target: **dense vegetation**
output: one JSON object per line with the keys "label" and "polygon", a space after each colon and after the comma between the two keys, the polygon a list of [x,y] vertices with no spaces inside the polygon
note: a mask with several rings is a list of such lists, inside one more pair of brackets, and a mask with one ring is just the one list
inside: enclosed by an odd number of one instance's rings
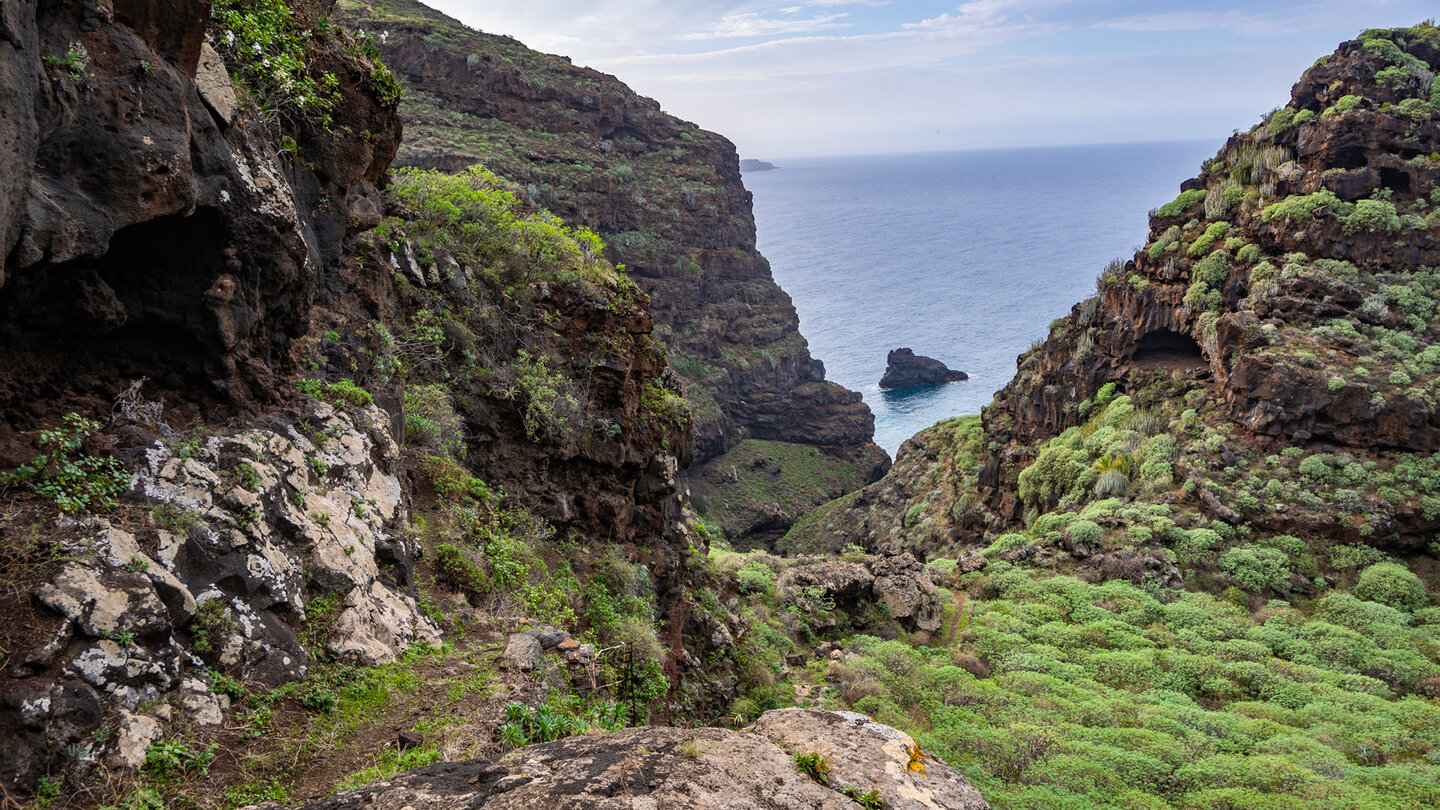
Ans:
{"label": "dense vegetation", "polygon": [[1388,808],[1428,806],[1440,802],[1440,708],[1435,705],[1440,609],[1427,608],[1415,614],[1338,591],[1301,608],[1278,599],[1255,611],[1202,592],[1146,590],[1118,580],[1095,585],[1064,575],[1038,574],[996,561],[955,583],[972,597],[951,620],[948,643],[926,645],[857,637],[858,656],[827,667],[822,676],[837,684],[840,703],[912,732],[925,749],[965,772],[995,807]]}
{"label": "dense vegetation", "polygon": [[[1431,598],[1440,575],[1440,479],[1429,431],[1440,374],[1440,279],[1428,248],[1440,226],[1440,157],[1434,139],[1438,29],[1371,31],[1317,64],[1288,105],[1230,141],[1179,196],[1152,212],[1151,237],[1131,262],[1115,261],[1100,274],[1097,296],[1080,304],[1021,359],[1018,376],[981,418],[951,419],[911,439],[887,480],[819,509],[795,525],[780,547],[833,552],[847,542],[924,554],[948,604],[945,628],[936,633],[855,635],[840,660],[811,663],[788,679],[808,690],[823,685],[826,705],[849,707],[913,733],[924,748],[964,772],[996,807],[1401,808],[1440,803],[1440,610]],[[1135,347],[1147,324],[1166,324],[1175,354],[1150,362]],[[1376,133],[1379,146],[1335,168],[1349,126]]]}

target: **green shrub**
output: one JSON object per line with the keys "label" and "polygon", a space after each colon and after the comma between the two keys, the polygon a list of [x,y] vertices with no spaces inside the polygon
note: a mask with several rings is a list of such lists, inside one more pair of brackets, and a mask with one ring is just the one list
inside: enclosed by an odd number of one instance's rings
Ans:
{"label": "green shrub", "polygon": [[668,389],[658,380],[652,380],[642,394],[642,406],[646,411],[655,415],[662,423],[675,429],[682,429],[692,420],[689,405],[682,396]]}
{"label": "green shrub", "polygon": [[1355,203],[1353,211],[1346,220],[1345,225],[1346,232],[1362,231],[1367,232],[1392,234],[1400,231],[1400,222],[1395,205],[1387,200],[1364,199]]}
{"label": "green shrub", "polygon": [[1290,127],[1294,122],[1296,112],[1293,108],[1285,107],[1274,111],[1266,121],[1266,131],[1272,135],[1277,135]]}
{"label": "green shrub", "polygon": [[840,793],[850,798],[866,810],[885,810],[887,802],[879,793],[877,789],[873,789],[863,792],[858,788],[847,785],[840,788]]}
{"label": "green shrub", "polygon": [[1359,105],[1362,99],[1354,95],[1346,94],[1336,101],[1336,103],[1323,111],[1322,115],[1327,116],[1343,115],[1354,111]]}
{"label": "green shrub", "polygon": [[1203,234],[1195,240],[1187,252],[1193,257],[1199,257],[1209,255],[1217,240],[1222,239],[1229,230],[1230,226],[1228,222],[1222,221],[1210,224]]}
{"label": "green shrub", "polygon": [[603,259],[604,244],[589,228],[569,228],[548,212],[528,212],[515,187],[484,168],[473,167],[454,176],[431,170],[403,168],[393,172],[389,194],[410,217],[402,223],[392,221],[383,228],[387,234],[402,231],[414,241],[421,261],[428,264],[445,253],[466,266],[500,267],[512,283],[548,280],[563,282],[581,281],[609,285],[620,283],[613,267]]}
{"label": "green shrub", "polygon": [[1180,193],[1174,200],[1159,207],[1155,212],[1157,216],[1169,218],[1182,216],[1192,206],[1203,201],[1207,193],[1205,189],[1191,189]]}
{"label": "green shrub", "polygon": [[1056,441],[1051,441],[1041,452],[1034,462],[1021,472],[1018,478],[1018,494],[1025,503],[1038,506],[1054,504],[1084,480],[1093,481],[1094,476],[1086,451],[1072,449]]}
{"label": "green shrub", "polygon": [[1400,610],[1413,611],[1425,606],[1429,601],[1423,581],[1402,564],[1385,562],[1372,565],[1363,570],[1353,591],[1357,597],[1389,606]]}
{"label": "green shrub", "polygon": [[86,53],[72,48],[63,57],[51,56],[42,56],[42,62],[46,65],[60,70],[68,74],[72,81],[79,82],[84,80],[87,66]]}
{"label": "green shrub", "polygon": [[794,755],[793,760],[798,772],[809,777],[819,784],[828,784],[831,766],[827,758],[819,753],[813,752],[798,752]]}
{"label": "green shrub", "polygon": [[463,422],[454,407],[449,390],[442,384],[407,386],[404,393],[405,423],[405,439],[407,443],[433,448],[450,457],[465,458]]}
{"label": "green shrub", "polygon": [[330,128],[332,108],[341,100],[338,78],[332,73],[314,71],[309,64],[307,51],[312,32],[303,26],[285,0],[216,0],[210,10],[217,35],[213,38],[215,47],[227,58],[240,85],[267,115],[296,115],[314,120],[324,129]]}
{"label": "green shrub", "polygon": [[759,560],[749,560],[736,573],[737,582],[740,592],[766,595],[770,595],[774,593],[776,574],[773,568]]}
{"label": "green shrub", "polygon": [[228,635],[235,627],[235,623],[223,598],[216,597],[200,601],[188,628],[191,632],[192,645],[196,652],[203,654],[211,652],[220,641],[222,636]]}
{"label": "green shrub", "polygon": [[129,487],[130,475],[119,461],[111,457],[91,456],[83,450],[84,441],[100,429],[100,423],[71,412],[64,417],[61,426],[38,432],[38,440],[41,450],[35,459],[11,472],[0,476],[0,485],[24,484],[36,493],[51,500],[65,513],[115,505],[119,494]]}
{"label": "green shrub", "polygon": [[1067,527],[1065,533],[1072,543],[1078,546],[1091,547],[1098,546],[1103,538],[1104,532],[1102,528],[1094,522],[1089,520],[1076,520]]}
{"label": "green shrub", "polygon": [[1218,563],[1220,569],[1233,578],[1247,592],[1260,593],[1268,588],[1279,593],[1288,593],[1290,574],[1289,560],[1283,552],[1271,548],[1238,547],[1229,549],[1220,556]]}
{"label": "green shrub", "polygon": [[470,553],[465,549],[452,543],[442,543],[435,548],[435,563],[440,579],[456,589],[468,594],[478,595],[488,592],[490,588],[489,579],[483,567],[471,558]]}
{"label": "green shrub", "polygon": [[583,424],[585,412],[581,394],[576,385],[563,371],[552,366],[545,355],[533,356],[524,349],[519,349],[515,360],[507,369],[515,384],[502,392],[507,398],[524,400],[525,404],[522,413],[524,428],[528,437],[535,442],[547,437],[563,438],[576,436]]}
{"label": "green shrub", "polygon": [[358,408],[370,405],[373,401],[372,395],[349,379],[343,379],[335,383],[325,384],[321,380],[302,378],[294,381],[294,386],[307,395],[317,400],[325,401],[341,409]]}
{"label": "green shrub", "polygon": [[163,781],[169,781],[185,773],[203,775],[208,774],[210,766],[214,759],[218,744],[212,744],[203,748],[193,748],[183,740],[170,739],[151,743],[146,751],[144,769]]}
{"label": "green shrub", "polygon": [[1312,194],[1292,196],[1266,207],[1261,213],[1262,220],[1268,223],[1279,217],[1296,223],[1306,221],[1313,217],[1315,211],[1319,208],[1327,206],[1340,217],[1348,217],[1355,205],[1342,201],[1326,188]]}
{"label": "green shrub", "polygon": [[1001,535],[982,552],[989,555],[1017,550],[1033,543],[1032,539],[1021,533],[1009,533]]}

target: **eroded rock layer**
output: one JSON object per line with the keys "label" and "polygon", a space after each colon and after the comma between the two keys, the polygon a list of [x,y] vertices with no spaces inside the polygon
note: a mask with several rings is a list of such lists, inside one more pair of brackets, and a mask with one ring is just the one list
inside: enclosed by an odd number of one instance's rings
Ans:
{"label": "eroded rock layer", "polygon": [[311,68],[344,77],[329,128],[368,135],[335,139],[307,123],[294,128],[293,149],[277,149],[274,132],[254,117],[235,119],[235,95],[215,53],[205,42],[209,2],[156,4],[131,0],[104,4],[15,0],[0,8],[0,83],[11,98],[0,106],[0,254],[0,461],[11,462],[9,429],[28,429],[63,412],[64,403],[102,403],[132,380],[149,373],[152,391],[171,393],[173,406],[202,402],[235,414],[274,400],[278,373],[289,370],[288,342],[305,330],[321,270],[335,261],[346,233],[374,224],[378,203],[374,186],[394,155],[401,129],[392,101],[381,100],[368,80],[370,65],[335,38],[315,41]]}

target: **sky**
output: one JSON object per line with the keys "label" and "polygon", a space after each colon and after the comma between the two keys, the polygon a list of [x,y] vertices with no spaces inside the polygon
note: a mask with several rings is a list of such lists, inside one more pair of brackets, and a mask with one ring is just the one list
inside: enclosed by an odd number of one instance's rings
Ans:
{"label": "sky", "polygon": [[733,139],[743,157],[774,158],[1090,143],[1222,138],[1288,101],[1290,87],[1310,64],[1365,28],[1409,25],[1437,16],[1434,0],[1222,0],[1218,2],[1107,0],[794,0],[423,0],[481,31],[513,36],[526,44],[616,76],[673,114]]}

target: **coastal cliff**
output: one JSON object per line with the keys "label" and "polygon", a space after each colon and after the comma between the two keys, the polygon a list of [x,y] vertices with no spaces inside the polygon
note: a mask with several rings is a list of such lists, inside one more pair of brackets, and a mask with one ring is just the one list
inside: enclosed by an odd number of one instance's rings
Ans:
{"label": "coastal cliff", "polygon": [[[949,604],[941,629],[909,643],[875,642],[829,673],[852,705],[912,732],[928,748],[971,766],[966,774],[996,807],[1091,806],[1118,799],[1129,806],[1316,807],[1440,802],[1433,788],[1381,783],[1392,775],[1428,782],[1440,774],[1432,757],[1407,758],[1405,751],[1433,751],[1440,663],[1434,644],[1440,591],[1440,478],[1436,478],[1436,264],[1440,256],[1440,29],[1427,22],[1412,29],[1370,30],[1315,63],[1294,87],[1289,102],[1231,139],[1150,218],[1150,238],[1131,258],[1112,261],[1097,278],[1097,293],[1051,324],[1048,337],[1019,357],[1017,375],[979,415],[946,420],[906,441],[885,479],[805,515],[777,545],[792,554],[914,553]],[[1394,731],[1384,744],[1372,732],[1381,725]]]}
{"label": "coastal cliff", "polygon": [[[603,236],[611,259],[624,266],[649,297],[655,332],[683,386],[694,417],[695,465],[691,479],[700,513],[740,543],[771,543],[802,511],[878,478],[889,459],[873,442],[873,417],[858,395],[824,379],[824,366],[810,355],[788,295],[773,281],[767,261],[757,252],[750,195],[741,182],[738,156],[729,140],[664,113],[656,102],[638,95],[615,78],[527,48],[512,39],[479,32],[411,0],[345,0],[337,7],[345,23],[381,36],[380,51],[407,86],[400,109],[407,133],[396,164],[455,171],[478,163],[523,186],[532,201]],[[823,471],[824,487],[794,487],[748,465],[757,453],[780,468],[797,455],[809,458]]]}
{"label": "coastal cliff", "polygon": [[[1433,43],[1421,33],[1399,38],[1372,31],[1316,63],[1295,87],[1290,102],[1247,132],[1235,134],[1172,201],[1152,211],[1148,243],[1130,259],[1113,261],[1097,279],[1097,294],[1051,325],[1050,337],[1019,358],[1017,375],[984,411],[982,426],[938,426],[919,435],[903,451],[892,480],[853,498],[862,504],[885,494],[903,512],[922,494],[932,497],[923,511],[925,530],[877,529],[892,543],[933,547],[975,540],[1027,521],[1026,509],[1052,509],[1066,492],[1093,485],[1096,473],[1074,468],[1082,480],[1028,499],[1020,478],[1054,437],[1091,422],[1104,400],[1127,393],[1137,411],[1184,403],[1199,430],[1224,432],[1206,448],[1188,449],[1183,434],[1164,460],[1176,485],[1195,478],[1197,509],[1228,522],[1257,522],[1275,530],[1303,530],[1401,552],[1419,552],[1436,524],[1419,488],[1401,488],[1402,498],[1352,480],[1356,522],[1336,521],[1333,504],[1294,507],[1308,499],[1265,495],[1278,465],[1265,459],[1286,449],[1285,458],[1323,455],[1327,469],[1369,461],[1385,468],[1436,448],[1437,413],[1426,383],[1436,373],[1426,358],[1431,339],[1430,268],[1440,261],[1440,237],[1430,192],[1440,184],[1440,164],[1431,159],[1440,136],[1426,75],[1437,63]],[[958,496],[935,498],[936,486],[896,482],[918,479],[964,447],[966,462],[944,476]],[[1131,448],[1128,479],[1136,479],[1145,459]],[[1223,475],[1209,467],[1215,455],[1225,455]]]}

